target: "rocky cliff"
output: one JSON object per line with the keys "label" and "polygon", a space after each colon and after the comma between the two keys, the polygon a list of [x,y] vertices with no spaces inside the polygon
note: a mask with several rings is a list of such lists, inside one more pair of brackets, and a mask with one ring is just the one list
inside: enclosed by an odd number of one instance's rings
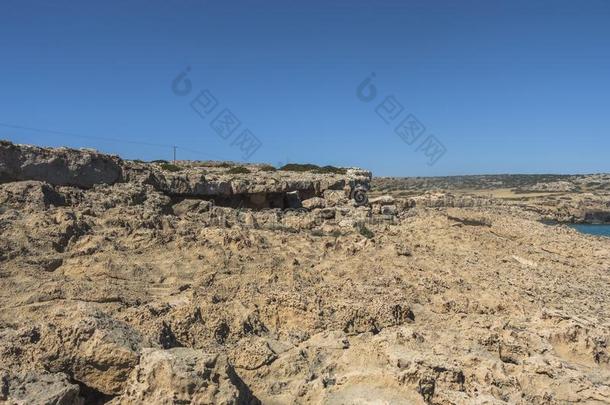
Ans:
{"label": "rocky cliff", "polygon": [[368,190],[372,173],[358,168],[337,169],[335,173],[318,173],[314,171],[279,171],[264,165],[241,165],[225,162],[180,162],[174,165],[167,162],[147,163],[122,160],[118,157],[103,154],[93,150],[60,148],[51,149],[27,145],[17,145],[4,141],[0,145],[0,183],[29,180],[41,181],[54,186],[71,186],[87,189],[99,185],[111,185],[119,183],[131,183],[137,185],[151,185],[153,189],[169,196],[212,199],[219,205],[255,208],[297,208],[301,206],[300,201],[314,197],[322,197],[326,190],[343,191],[348,197],[357,186]]}

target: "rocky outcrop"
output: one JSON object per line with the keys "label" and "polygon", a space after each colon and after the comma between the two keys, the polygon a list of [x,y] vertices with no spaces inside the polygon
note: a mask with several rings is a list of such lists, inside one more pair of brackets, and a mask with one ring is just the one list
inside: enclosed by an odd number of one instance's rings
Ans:
{"label": "rocky outcrop", "polygon": [[610,224],[610,193],[570,193],[559,197],[552,195],[538,197],[521,204],[531,211],[539,214],[543,219],[551,221],[570,223],[583,223]]}
{"label": "rocky outcrop", "polygon": [[[210,162],[146,163],[123,160],[116,156],[107,155],[88,149],[44,148],[26,145],[17,145],[4,141],[0,145],[0,183],[28,180],[42,181],[54,186],[73,186],[83,188],[120,183],[129,183],[152,186],[155,190],[172,197],[212,199],[218,205],[258,209],[265,208],[299,208],[301,200],[323,195],[326,190],[340,191],[347,197],[356,186],[367,188],[372,176],[370,172],[355,168],[341,169],[336,172],[294,171],[269,170],[269,166],[253,165],[219,164]],[[298,205],[290,193],[296,193]]]}
{"label": "rocky outcrop", "polygon": [[279,171],[266,171],[255,165],[245,166],[250,173],[231,173],[230,168],[187,165],[177,172],[165,172],[154,165],[146,165],[129,162],[125,164],[125,181],[143,184],[150,184],[157,190],[169,195],[192,198],[194,197],[212,199],[219,205],[249,208],[297,208],[290,193],[297,193],[298,201],[322,196],[326,190],[335,190],[349,196],[351,190],[358,185],[368,185],[372,173],[359,169],[346,169],[345,174]]}
{"label": "rocky outcrop", "polygon": [[89,188],[97,184],[112,184],[121,180],[122,169],[119,157],[102,154],[92,150],[81,149],[57,148],[53,149],[26,145],[17,145],[3,141],[0,145],[0,183],[24,180],[39,180],[55,185]]}
{"label": "rocky outcrop", "polygon": [[151,349],[144,349],[141,355],[139,364],[132,373],[123,394],[110,401],[111,405],[142,403],[159,404],[194,403],[192,404],[246,405],[259,403],[228,363],[225,356],[206,353],[200,350],[185,348],[174,348],[169,350]]}
{"label": "rocky outcrop", "polygon": [[19,182],[9,183],[0,189],[0,205],[6,208],[10,207],[16,209],[31,209],[38,210],[48,208],[51,206],[60,206],[66,203],[65,198],[50,185],[46,183],[38,181],[23,181]]}
{"label": "rocky outcrop", "polygon": [[447,208],[451,207],[474,208],[512,207],[519,211],[526,211],[540,219],[564,223],[589,223],[606,224],[610,223],[610,174],[602,174],[582,175],[508,175],[466,176],[423,178],[376,178],[372,183],[375,192],[399,191],[397,201],[398,209],[425,208]]}
{"label": "rocky outcrop", "polygon": [[610,209],[606,210],[599,209],[595,210],[596,209],[586,210],[586,211],[582,213],[580,222],[588,223],[601,224],[610,224]]}
{"label": "rocky outcrop", "polygon": [[[15,403],[210,403],[331,404],[376,403],[406,404],[519,403],[527,404],[608,403],[610,396],[610,246],[607,238],[580,234],[569,227],[544,225],[532,207],[591,209],[604,203],[607,194],[591,193],[568,200],[521,200],[498,204],[466,206],[466,200],[437,193],[381,196],[360,207],[343,189],[323,189],[338,179],[350,181],[350,170],[327,174],[274,171],[254,165],[246,170],[219,164],[201,168],[193,162],[178,162],[178,168],[157,163],[122,162],[165,177],[227,181],[232,186],[227,198],[261,207],[276,199],[293,207],[256,209],[221,205],[214,199],[163,192],[148,176],[137,180],[124,171],[122,181],[88,187],[62,186],[35,180],[0,184],[0,370],[0,402]],[[269,195],[274,179],[320,181],[320,195],[306,199],[297,190]]]}

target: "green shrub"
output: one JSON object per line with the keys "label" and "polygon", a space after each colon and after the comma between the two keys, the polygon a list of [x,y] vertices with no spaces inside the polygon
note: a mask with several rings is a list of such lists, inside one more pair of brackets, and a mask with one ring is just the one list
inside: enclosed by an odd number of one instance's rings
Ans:
{"label": "green shrub", "polygon": [[280,170],[286,171],[303,172],[325,173],[342,174],[346,174],[346,169],[327,165],[322,167],[314,164],[306,164],[290,163],[281,167]]}
{"label": "green shrub", "polygon": [[278,170],[274,167],[270,165],[264,165],[259,168],[261,171],[265,171],[270,172]]}
{"label": "green shrub", "polygon": [[234,166],[236,167],[231,167],[227,172],[230,174],[244,174],[251,173],[251,172],[248,168],[241,166]]}
{"label": "green shrub", "polygon": [[312,171],[319,168],[319,166],[311,164],[304,164],[290,163],[280,167],[280,170],[285,171],[292,171],[299,172]]}
{"label": "green shrub", "polygon": [[168,161],[164,160],[152,160],[151,163],[164,164],[170,163]]}
{"label": "green shrub", "polygon": [[341,174],[346,174],[347,170],[343,168],[339,168],[334,166],[330,166],[328,165],[319,168],[314,172],[318,173],[322,173]]}
{"label": "green shrub", "polygon": [[173,172],[177,172],[182,170],[182,168],[176,165],[169,163],[161,163],[160,165],[161,169],[166,171]]}

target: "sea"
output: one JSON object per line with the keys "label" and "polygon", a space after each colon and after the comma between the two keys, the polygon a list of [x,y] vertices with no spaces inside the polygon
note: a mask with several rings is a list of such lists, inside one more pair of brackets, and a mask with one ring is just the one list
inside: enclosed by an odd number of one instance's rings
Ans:
{"label": "sea", "polygon": [[572,224],[568,225],[582,233],[594,235],[610,237],[610,224]]}

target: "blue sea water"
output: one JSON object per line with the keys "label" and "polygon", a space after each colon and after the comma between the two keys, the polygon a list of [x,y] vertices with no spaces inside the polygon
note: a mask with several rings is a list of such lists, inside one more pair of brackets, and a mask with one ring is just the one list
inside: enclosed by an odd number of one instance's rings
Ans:
{"label": "blue sea water", "polygon": [[605,236],[610,237],[610,224],[572,224],[571,227],[577,230],[582,233],[601,236]]}

